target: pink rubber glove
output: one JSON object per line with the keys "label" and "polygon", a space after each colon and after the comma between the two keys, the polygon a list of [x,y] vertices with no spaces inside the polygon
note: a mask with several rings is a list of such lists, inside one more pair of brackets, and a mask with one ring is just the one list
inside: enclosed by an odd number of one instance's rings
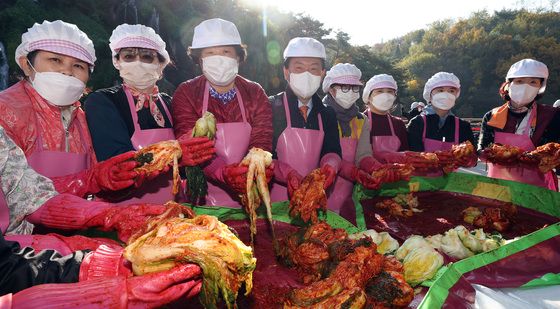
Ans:
{"label": "pink rubber glove", "polygon": [[133,170],[139,164],[135,161],[131,160],[134,156],[134,151],[130,151],[116,156],[102,162],[96,164],[92,167],[79,173],[52,178],[56,190],[60,193],[69,193],[77,196],[84,197],[89,194],[95,194],[101,191],[115,191],[127,188],[134,184],[134,180],[139,174]]}
{"label": "pink rubber glove", "polygon": [[215,153],[214,142],[206,137],[198,137],[192,138],[185,134],[178,139],[181,146],[182,151],[182,155],[180,165],[183,166],[196,166],[201,164],[211,159]]}
{"label": "pink rubber glove", "polygon": [[[116,230],[121,241],[126,242],[131,235],[136,231],[144,227],[149,219],[159,215],[168,210],[170,206],[151,204],[138,204],[122,206],[117,206],[108,203],[91,201],[84,200],[75,196],[66,194],[61,194],[50,199],[31,215],[25,219],[34,224],[41,224],[47,227],[69,230],[86,229],[84,228],[96,227],[102,230]],[[182,207],[178,211],[187,211],[187,208]]]}
{"label": "pink rubber glove", "polygon": [[48,304],[49,308],[155,308],[159,307],[183,297],[192,297],[199,293],[202,281],[200,277],[201,272],[198,266],[191,264],[179,266],[167,271],[130,278],[118,277],[99,278],[76,283],[62,284],[45,284],[32,287],[13,295],[9,294],[0,298],[0,303],[6,308],[41,308]]}
{"label": "pink rubber glove", "polygon": [[287,186],[287,190],[288,196],[290,199],[293,194],[299,187],[301,183],[302,178],[304,178],[295,170],[293,170],[288,173],[287,178],[287,183],[286,181]]}
{"label": "pink rubber glove", "polygon": [[124,250],[122,247],[111,247],[103,245],[94,251],[90,252],[83,258],[79,274],[79,282],[83,281],[107,277],[114,277],[119,276],[127,278],[132,276],[131,266],[129,262],[125,260],[123,256]]}
{"label": "pink rubber glove", "polygon": [[90,238],[78,235],[68,237],[52,233],[45,235],[5,235],[6,240],[18,242],[21,247],[31,247],[37,252],[45,250],[55,250],[63,256],[68,255],[76,251],[83,250],[94,250],[103,244],[112,247],[120,247],[119,243],[111,239],[95,238]]}
{"label": "pink rubber glove", "polygon": [[356,177],[355,179],[356,174],[355,170],[357,169],[354,165],[354,164],[348,161],[342,159],[341,163],[341,167],[339,171],[338,175],[347,180],[352,182],[356,181]]}

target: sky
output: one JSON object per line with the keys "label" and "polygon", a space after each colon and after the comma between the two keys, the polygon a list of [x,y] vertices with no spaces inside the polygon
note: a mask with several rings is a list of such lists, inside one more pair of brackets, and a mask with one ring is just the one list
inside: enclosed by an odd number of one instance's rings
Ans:
{"label": "sky", "polygon": [[390,0],[384,1],[370,0],[244,0],[255,4],[276,7],[282,11],[290,11],[294,13],[304,13],[324,23],[327,28],[344,31],[350,35],[352,44],[359,45],[370,45],[386,41],[403,35],[411,31],[424,28],[435,21],[447,19],[467,18],[474,12],[486,9],[491,12],[505,8],[517,9],[523,7],[550,6],[550,1],[544,0],[512,0],[508,1],[500,0],[464,0],[460,1],[426,0]]}

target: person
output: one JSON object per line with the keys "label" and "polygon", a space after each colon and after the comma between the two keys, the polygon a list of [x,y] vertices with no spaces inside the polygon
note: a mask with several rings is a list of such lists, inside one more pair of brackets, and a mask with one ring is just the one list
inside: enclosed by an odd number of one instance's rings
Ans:
{"label": "person", "polygon": [[381,163],[392,163],[399,162],[397,153],[408,150],[407,133],[405,123],[400,119],[390,114],[395,104],[396,96],[398,87],[396,82],[392,76],[387,74],[380,74],[374,76],[367,81],[362,97],[363,101],[367,104],[367,115],[369,120],[370,134],[367,138],[369,141],[369,147],[359,148],[357,156],[358,160],[371,155]]}
{"label": "person", "polygon": [[360,80],[362,73],[355,65],[347,63],[338,63],[327,72],[322,84],[322,88],[326,95],[323,99],[323,104],[330,107],[335,111],[338,124],[340,143],[342,155],[341,168],[327,203],[328,209],[336,212],[346,217],[353,217],[349,212],[355,208],[352,199],[352,192],[355,182],[361,183],[365,188],[373,188],[377,184],[371,176],[371,171],[380,164],[370,156],[362,158],[363,162],[357,166],[367,166],[366,171],[356,167],[356,151],[361,146],[358,141],[364,143],[366,148],[371,148],[369,141],[369,125],[366,118],[359,110],[355,102],[360,98],[360,90],[363,84]]}
{"label": "person", "polygon": [[286,90],[269,98],[272,106],[273,122],[273,157],[277,159],[274,172],[274,181],[271,192],[272,201],[286,201],[293,191],[299,187],[302,177],[319,167],[326,178],[324,185],[325,189],[329,188],[334,181],[340,167],[341,157],[341,149],[336,114],[332,107],[323,105],[317,91],[321,85],[321,81],[325,73],[326,52],[323,44],[313,38],[305,37],[296,37],[289,42],[283,53],[284,61],[283,73],[287,84]]}
{"label": "person", "polygon": [[553,105],[553,107],[557,108],[560,107],[560,98],[558,101],[557,99]]}
{"label": "person", "polygon": [[453,114],[451,110],[455,105],[456,100],[460,94],[460,81],[453,73],[443,72],[439,72],[435,74],[426,82],[423,93],[424,98],[428,104],[421,115],[417,116],[410,121],[408,128],[408,141],[410,150],[418,152],[431,152],[451,149],[452,145],[468,141],[475,145],[474,136],[469,122],[461,119]]}
{"label": "person", "polygon": [[413,102],[410,107],[410,112],[409,110],[408,116],[409,120],[421,114],[421,113],[425,107],[425,104],[422,102]]}
{"label": "person", "polygon": [[181,298],[192,298],[200,292],[202,281],[200,267],[194,264],[183,264],[166,271],[133,277],[126,260],[123,257],[123,249],[118,247],[100,246],[96,251],[82,250],[63,256],[53,250],[35,251],[31,248],[22,248],[18,243],[7,241],[0,235],[0,301],[0,308],[38,308],[47,305],[51,308],[81,307],[86,308],[157,308]]}
{"label": "person", "polygon": [[[536,102],[544,95],[549,74],[548,68],[544,63],[531,59],[523,59],[513,64],[508,71],[504,82],[500,88],[499,93],[506,102],[501,106],[493,109],[484,115],[482,123],[478,146],[480,152],[492,143],[497,143],[519,147],[526,151],[534,150],[538,146],[551,142],[559,142],[560,116],[553,107]],[[488,167],[488,177],[517,181],[547,188],[557,191],[557,180],[553,173],[542,174],[536,167],[514,166],[505,166],[489,162]]]}
{"label": "person", "polygon": [[[270,152],[272,148],[272,117],[266,94],[260,85],[238,75],[238,65],[246,60],[247,52],[236,26],[231,22],[217,18],[202,21],[195,27],[192,43],[188,52],[193,61],[201,67],[203,74],[195,78],[182,83],[173,95],[172,106],[175,135],[180,139],[184,136],[190,136],[197,120],[207,111],[215,116],[217,123],[216,142],[215,147],[217,156],[203,169],[208,181],[208,192],[205,204],[234,207],[241,207],[237,196],[245,192],[247,167],[238,165],[251,148],[256,147]],[[268,170],[268,182],[272,176],[272,166]]]}
{"label": "person", "polygon": [[129,160],[135,155],[131,151],[102,162],[97,162],[83,112],[78,101],[81,97],[94,66],[95,54],[93,43],[77,26],[58,20],[53,22],[45,21],[40,24],[36,23],[22,35],[22,41],[15,51],[15,59],[25,76],[23,80],[0,93],[0,125],[4,127],[6,133],[24,152],[31,167],[41,174],[54,180],[55,186],[58,192],[84,196],[102,191],[112,191],[126,188],[132,186],[137,173],[133,171],[137,164]]}
{"label": "person", "polygon": [[[88,96],[85,105],[86,118],[98,160],[106,160],[127,152],[137,150],[157,142],[175,139],[171,114],[171,97],[159,91],[156,82],[162,78],[164,68],[171,62],[164,42],[152,28],[138,24],[134,25],[122,24],[114,29],[109,40],[113,63],[123,80],[122,84],[110,88],[98,90]],[[121,192],[104,197],[112,201],[121,201],[125,198],[125,203],[145,202],[162,203],[175,199],[171,192],[172,180],[172,172],[168,171],[158,175],[150,175],[151,181],[137,190]],[[212,141],[205,137],[180,141],[182,150],[181,165],[198,165],[211,158],[214,150]],[[139,176],[145,179],[145,174]]]}

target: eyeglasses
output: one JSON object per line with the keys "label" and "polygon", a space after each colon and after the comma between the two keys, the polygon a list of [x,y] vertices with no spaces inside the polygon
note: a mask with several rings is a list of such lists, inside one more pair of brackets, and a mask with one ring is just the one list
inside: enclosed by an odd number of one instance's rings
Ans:
{"label": "eyeglasses", "polygon": [[335,87],[339,87],[343,93],[346,93],[350,91],[351,90],[355,93],[359,93],[361,86],[357,85],[335,85]]}
{"label": "eyeglasses", "polygon": [[139,58],[141,62],[146,63],[153,63],[155,59],[158,59],[158,53],[154,50],[142,48],[124,48],[119,51],[118,56],[119,54],[119,59],[125,62],[134,62]]}

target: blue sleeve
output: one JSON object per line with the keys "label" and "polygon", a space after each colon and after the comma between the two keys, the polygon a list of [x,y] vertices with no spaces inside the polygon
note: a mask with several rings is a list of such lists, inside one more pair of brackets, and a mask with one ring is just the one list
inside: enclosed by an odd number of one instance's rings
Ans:
{"label": "blue sleeve", "polygon": [[103,161],[119,154],[134,150],[129,134],[128,129],[120,114],[112,101],[103,93],[95,92],[89,95],[85,103],[85,113],[94,148],[98,161]]}

